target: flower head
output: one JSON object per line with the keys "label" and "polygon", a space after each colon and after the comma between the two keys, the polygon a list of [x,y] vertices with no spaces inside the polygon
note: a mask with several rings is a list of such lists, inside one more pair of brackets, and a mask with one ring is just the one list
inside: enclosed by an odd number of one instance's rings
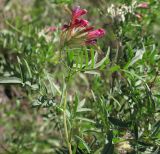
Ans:
{"label": "flower head", "polygon": [[64,44],[70,45],[74,44],[83,45],[95,45],[97,43],[97,39],[103,37],[105,35],[105,31],[104,29],[100,29],[94,30],[94,27],[90,26],[89,27],[89,22],[87,20],[80,18],[83,15],[87,13],[87,10],[83,9],[82,9],[78,6],[79,7],[75,7],[72,11],[72,15],[70,23],[66,25],[66,23],[62,28],[63,32],[62,37],[63,40],[60,42],[64,42]]}

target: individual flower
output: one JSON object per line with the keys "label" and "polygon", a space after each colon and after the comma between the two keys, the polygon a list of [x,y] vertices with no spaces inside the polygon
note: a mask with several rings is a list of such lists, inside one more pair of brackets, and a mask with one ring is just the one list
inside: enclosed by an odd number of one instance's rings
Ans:
{"label": "individual flower", "polygon": [[91,40],[102,37],[103,35],[104,37],[105,31],[104,29],[98,29],[96,30],[90,32],[89,31],[87,35],[87,39]]}
{"label": "individual flower", "polygon": [[88,11],[84,9],[80,9],[80,6],[75,7],[72,11],[72,21],[74,21],[81,16],[86,14],[87,12]]}
{"label": "individual flower", "polygon": [[78,18],[87,13],[87,10],[83,9],[80,9],[79,5],[78,7],[75,7],[72,11],[72,15],[71,22],[67,25],[66,23],[62,28],[62,30],[65,30],[69,28],[72,29],[76,27],[84,27],[88,25],[90,23],[88,21],[83,19],[80,19]]}
{"label": "individual flower", "polygon": [[95,30],[88,32],[87,36],[87,40],[85,41],[86,45],[92,45],[96,44],[97,40],[97,38],[100,38],[104,36],[105,34],[105,30],[103,29],[99,29]]}
{"label": "individual flower", "polygon": [[135,16],[136,17],[137,17],[140,22],[142,19],[142,15],[138,13],[134,14]]}
{"label": "individual flower", "polygon": [[75,19],[75,22],[73,26],[76,27],[85,27],[90,23],[86,20],[82,19]]}
{"label": "individual flower", "polygon": [[138,4],[137,8],[147,9],[148,7],[148,3],[147,2],[143,2],[143,3]]}

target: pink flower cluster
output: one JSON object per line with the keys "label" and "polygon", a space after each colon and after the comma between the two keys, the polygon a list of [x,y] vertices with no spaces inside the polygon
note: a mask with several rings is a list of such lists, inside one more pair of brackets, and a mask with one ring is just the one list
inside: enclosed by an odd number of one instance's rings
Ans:
{"label": "pink flower cluster", "polygon": [[79,44],[82,45],[92,45],[96,44],[97,40],[97,38],[100,38],[104,36],[105,34],[105,30],[103,29],[99,29],[93,30],[95,29],[91,26],[89,26],[89,22],[87,20],[80,18],[82,16],[86,14],[88,10],[82,9],[78,6],[79,7],[75,7],[72,11],[72,17],[70,23],[68,25],[64,25],[62,28],[63,32],[67,32],[68,35],[71,35],[67,37],[70,38],[75,41],[77,39]]}

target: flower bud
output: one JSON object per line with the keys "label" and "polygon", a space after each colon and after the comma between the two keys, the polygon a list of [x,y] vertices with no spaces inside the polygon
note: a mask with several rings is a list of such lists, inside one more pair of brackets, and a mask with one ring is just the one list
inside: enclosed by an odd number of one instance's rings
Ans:
{"label": "flower bud", "polygon": [[102,37],[105,35],[105,30],[103,29],[99,29],[92,31],[88,33],[87,37],[90,41],[91,40]]}
{"label": "flower bud", "polygon": [[142,2],[144,3],[140,3],[137,7],[138,8],[147,9],[148,7],[148,3],[146,2]]}
{"label": "flower bud", "polygon": [[47,29],[51,32],[52,32],[56,31],[56,27],[52,26]]}
{"label": "flower bud", "polygon": [[87,10],[83,9],[80,9],[80,6],[75,7],[72,11],[72,17],[75,21],[76,18],[78,18],[83,15],[87,13]]}
{"label": "flower bud", "polygon": [[76,19],[74,25],[72,26],[79,27],[85,27],[90,23],[86,20],[82,19]]}

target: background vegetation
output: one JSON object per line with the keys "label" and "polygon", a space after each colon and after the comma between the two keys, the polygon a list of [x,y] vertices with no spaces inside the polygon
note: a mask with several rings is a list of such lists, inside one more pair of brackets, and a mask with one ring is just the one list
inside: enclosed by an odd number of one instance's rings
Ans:
{"label": "background vegetation", "polygon": [[[159,42],[160,36],[160,0],[145,0],[148,4],[148,8],[137,8],[138,4],[145,1],[135,0],[49,0],[0,0],[0,154],[65,154],[69,153],[69,145],[73,154],[127,154],[158,154],[160,150],[160,114],[159,116],[160,108],[160,46]],[[62,25],[66,23],[70,20],[69,10],[78,5],[88,10],[86,18],[97,28],[104,28],[106,31],[106,36],[99,40],[97,48],[93,47],[66,47],[61,51],[63,59],[59,61],[58,54],[60,50],[58,46]],[[57,27],[57,31],[47,33],[45,29],[51,26]],[[101,47],[102,53],[97,52]],[[67,126],[65,126],[65,117],[66,121]]]}

